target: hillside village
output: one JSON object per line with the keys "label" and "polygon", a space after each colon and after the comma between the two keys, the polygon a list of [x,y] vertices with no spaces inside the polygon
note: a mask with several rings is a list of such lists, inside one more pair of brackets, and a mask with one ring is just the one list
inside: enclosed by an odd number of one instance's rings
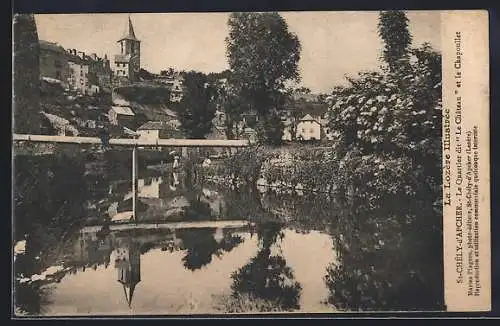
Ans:
{"label": "hillside village", "polygon": [[[136,36],[131,18],[128,17],[123,35],[117,37],[117,55],[100,57],[93,53],[86,53],[77,49],[65,49],[61,45],[45,40],[40,40],[41,115],[43,123],[42,133],[70,136],[97,136],[104,130],[113,137],[125,137],[145,139],[172,138],[184,138],[178,115],[178,106],[190,92],[184,83],[185,71],[176,71],[170,68],[156,75],[141,68],[141,42]],[[281,120],[283,124],[283,141],[328,141],[332,138],[326,125],[327,104],[324,96],[311,94],[309,90],[302,88],[295,91],[288,97],[281,114]],[[256,142],[255,122],[258,116],[250,111],[240,115],[239,121],[233,127],[233,138],[245,138]],[[223,106],[218,103],[211,126],[211,131],[204,137],[210,139],[227,139],[229,133]],[[212,73],[208,75],[209,83],[216,85],[220,92],[228,87],[228,71],[220,73]]]}

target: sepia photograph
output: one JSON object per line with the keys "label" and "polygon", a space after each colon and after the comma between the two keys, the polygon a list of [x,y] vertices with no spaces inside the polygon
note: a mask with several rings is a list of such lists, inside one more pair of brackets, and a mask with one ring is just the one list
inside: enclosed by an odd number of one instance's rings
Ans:
{"label": "sepia photograph", "polygon": [[440,11],[392,11],[367,11],[179,13],[17,14],[13,16],[13,173],[12,208],[13,313],[15,317],[134,316],[433,311],[446,311],[443,231],[443,187],[442,16]]}

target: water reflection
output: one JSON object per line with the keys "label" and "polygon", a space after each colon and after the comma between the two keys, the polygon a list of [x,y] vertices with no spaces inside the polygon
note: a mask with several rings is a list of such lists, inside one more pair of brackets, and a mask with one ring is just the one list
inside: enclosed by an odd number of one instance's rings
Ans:
{"label": "water reflection", "polygon": [[441,242],[442,234],[440,230],[441,218],[431,207],[427,207],[424,203],[416,201],[405,203],[404,209],[392,203],[401,202],[405,198],[391,198],[383,201],[381,205],[375,208],[370,208],[365,205],[357,204],[355,214],[346,213],[344,223],[338,223],[335,228],[334,245],[338,254],[338,260],[329,266],[325,280],[330,292],[328,302],[342,310],[390,310],[394,311],[423,310],[443,310],[443,279]]}
{"label": "water reflection", "polygon": [[[302,286],[294,279],[293,270],[287,266],[285,258],[280,253],[279,241],[284,237],[281,224],[273,222],[263,224],[259,224],[257,228],[257,234],[259,241],[259,249],[257,255],[236,272],[232,274],[233,282],[231,287],[233,291],[233,296],[237,299],[241,294],[245,294],[249,295],[251,300],[262,299],[266,301],[266,306],[281,310],[291,310],[299,308],[299,299]],[[273,254],[270,248],[275,244],[278,250]]]}
{"label": "water reflection", "polygon": [[[398,212],[390,207],[367,211],[352,210],[326,195],[305,193],[299,196],[269,192],[261,193],[253,189],[231,190],[185,176],[182,171],[160,173],[141,169],[138,192],[138,220],[129,223],[132,206],[131,181],[121,173],[113,174],[111,168],[104,169],[107,175],[100,180],[98,172],[87,175],[79,164],[63,169],[64,161],[47,161],[27,173],[29,166],[23,165],[16,181],[16,241],[26,236],[26,252],[16,258],[16,306],[27,314],[145,314],[284,311],[334,311],[338,309],[354,310],[439,309],[442,305],[442,263],[440,259],[441,234],[430,218],[417,220],[416,216],[435,216],[420,203],[414,203],[416,213]],[[178,227],[121,229],[116,226],[171,223],[185,223]],[[31,275],[41,275],[50,266],[62,266],[62,271],[55,275],[33,281]],[[229,225],[234,220],[245,221],[244,226]],[[82,190],[68,192],[68,187],[76,189],[77,184]],[[199,224],[208,222],[221,224],[210,226]],[[31,175],[37,178],[30,188]]]}
{"label": "water reflection", "polygon": [[117,240],[115,250],[113,251],[114,261],[114,266],[117,271],[117,281],[122,284],[126,301],[127,301],[129,307],[131,307],[133,295],[137,284],[141,281],[141,275],[140,252],[138,245],[133,237],[130,236],[123,238]]}

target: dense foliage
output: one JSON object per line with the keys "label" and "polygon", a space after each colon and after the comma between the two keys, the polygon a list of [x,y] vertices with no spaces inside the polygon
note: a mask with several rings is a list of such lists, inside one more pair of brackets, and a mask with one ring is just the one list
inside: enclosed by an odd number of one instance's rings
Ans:
{"label": "dense foliage", "polygon": [[379,26],[379,35],[384,42],[385,48],[384,46],[383,57],[388,66],[391,71],[395,71],[397,69],[408,60],[408,50],[412,41],[412,37],[408,29],[408,19],[403,11],[396,11],[384,11],[380,13]]}
{"label": "dense foliage", "polygon": [[16,14],[13,18],[13,85],[13,112],[14,120],[13,131],[17,133],[26,133],[37,134],[40,130],[39,102],[40,98],[39,59],[39,47],[37,30],[34,16],[31,14]]}
{"label": "dense foliage", "polygon": [[216,109],[216,104],[215,102],[217,91],[213,84],[209,83],[206,75],[199,72],[191,71],[183,74],[184,80],[184,85],[187,90],[181,101],[177,106],[178,116],[181,126],[182,131],[186,134],[188,138],[202,138],[212,130],[212,122]]}
{"label": "dense foliage", "polygon": [[[354,153],[361,157],[371,154],[370,161],[380,160],[380,170],[385,169],[383,162],[388,161],[398,162],[409,173],[414,174],[423,169],[422,176],[428,179],[424,183],[429,185],[435,197],[440,190],[441,124],[441,104],[440,59],[438,54],[426,46],[415,50],[415,62],[406,69],[395,74],[363,73],[356,79],[350,79],[351,86],[334,91],[332,98],[332,104],[329,114],[330,119],[329,127],[337,132],[337,140],[339,144],[337,155],[342,158],[349,154],[348,158],[353,157]],[[392,182],[405,182],[400,178],[394,178]],[[414,165],[408,165],[407,160],[411,160]]]}
{"label": "dense foliage", "polygon": [[[346,224],[339,224],[339,233],[345,236],[337,239],[335,246],[339,253],[340,263],[331,265],[325,280],[331,289],[330,303],[341,309],[353,310],[392,309],[410,310],[442,308],[442,226],[441,188],[442,182],[441,159],[441,56],[427,44],[415,49],[410,49],[411,36],[407,33],[406,16],[401,12],[382,12],[380,16],[379,32],[385,44],[384,58],[389,67],[387,71],[361,73],[358,78],[349,78],[350,86],[335,89],[330,99],[329,127],[336,132],[338,146],[336,154],[339,160],[338,184],[337,190],[347,208]],[[435,270],[435,274],[422,273],[422,265]],[[401,269],[401,265],[406,267],[402,273],[394,274],[390,271]],[[412,295],[401,295],[401,291]]]}
{"label": "dense foliage", "polygon": [[[226,40],[227,44],[227,52],[236,92],[246,105],[245,110],[253,110],[257,112],[263,121],[270,120],[271,132],[266,134],[264,138],[274,143],[281,138],[280,129],[275,126],[275,120],[272,112],[281,109],[284,102],[285,85],[286,81],[299,81],[298,65],[301,49],[300,43],[296,35],[289,31],[286,21],[277,13],[232,13],[228,21],[229,29],[229,36]],[[265,125],[263,130],[267,130]]]}
{"label": "dense foliage", "polygon": [[168,104],[170,100],[170,96],[171,92],[167,87],[157,86],[132,85],[134,86],[128,86],[117,88],[116,91],[128,101],[136,102],[140,104]]}

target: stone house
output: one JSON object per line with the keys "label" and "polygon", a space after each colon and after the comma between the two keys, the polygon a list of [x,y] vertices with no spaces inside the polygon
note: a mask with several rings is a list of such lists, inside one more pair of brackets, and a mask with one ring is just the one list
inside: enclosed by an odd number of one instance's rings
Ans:
{"label": "stone house", "polygon": [[67,54],[69,70],[68,80],[69,88],[83,95],[87,95],[90,94],[90,90],[91,88],[89,78],[89,64],[87,60],[85,60],[85,52],[79,52],[75,49],[69,49]]}
{"label": "stone house", "polygon": [[299,121],[297,125],[297,131],[296,138],[299,140],[321,140],[321,133],[322,127],[320,122],[316,119],[311,116],[312,115],[307,114],[302,118]]}
{"label": "stone house", "polygon": [[164,121],[149,121],[137,128],[137,132],[140,140],[150,140],[154,141],[158,139],[162,139],[173,138],[175,135],[175,131],[172,125]]}
{"label": "stone house", "polygon": [[113,125],[120,125],[129,127],[133,124],[135,117],[135,115],[131,108],[127,106],[112,106],[110,110],[108,112],[108,116],[109,122]]}
{"label": "stone house", "polygon": [[68,64],[68,60],[65,49],[61,46],[56,43],[40,40],[39,43],[40,52],[39,54],[40,78],[48,78],[57,80],[61,82],[64,88],[68,87],[69,68]]}

